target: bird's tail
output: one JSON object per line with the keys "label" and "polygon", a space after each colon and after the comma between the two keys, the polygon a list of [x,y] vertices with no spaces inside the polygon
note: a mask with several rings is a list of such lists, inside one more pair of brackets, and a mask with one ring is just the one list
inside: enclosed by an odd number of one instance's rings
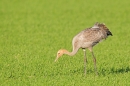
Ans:
{"label": "bird's tail", "polygon": [[113,36],[111,32],[108,30],[107,32],[107,36],[111,35],[112,36]]}

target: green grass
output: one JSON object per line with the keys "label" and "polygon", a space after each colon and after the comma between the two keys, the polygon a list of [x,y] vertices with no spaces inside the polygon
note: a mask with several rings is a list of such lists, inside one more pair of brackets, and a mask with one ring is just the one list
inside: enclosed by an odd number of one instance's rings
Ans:
{"label": "green grass", "polygon": [[[129,86],[130,84],[130,41],[129,37],[130,37],[129,31],[130,23],[129,25],[130,19],[130,10],[129,6],[130,2],[129,0],[114,0],[116,1],[110,0],[105,1],[103,0],[70,0],[39,0],[1,0],[0,3],[0,86]],[[113,36],[95,46],[94,48],[94,52],[97,59],[97,65],[99,76],[94,76],[94,67],[92,58],[91,53],[87,50],[87,56],[88,60],[86,77],[84,77],[84,72],[83,51],[80,49],[76,55],[72,57],[65,55],[61,58],[55,64],[54,62],[57,52],[60,48],[64,48],[70,51],[72,50],[71,42],[73,37],[79,32],[84,29],[92,26],[96,22],[104,22],[113,34]]]}

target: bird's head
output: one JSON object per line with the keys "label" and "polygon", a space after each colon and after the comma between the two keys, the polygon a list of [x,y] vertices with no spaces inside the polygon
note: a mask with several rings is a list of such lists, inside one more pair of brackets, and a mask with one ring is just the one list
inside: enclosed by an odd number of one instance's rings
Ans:
{"label": "bird's head", "polygon": [[65,49],[61,49],[59,51],[58,49],[56,60],[55,58],[55,62],[67,51]]}

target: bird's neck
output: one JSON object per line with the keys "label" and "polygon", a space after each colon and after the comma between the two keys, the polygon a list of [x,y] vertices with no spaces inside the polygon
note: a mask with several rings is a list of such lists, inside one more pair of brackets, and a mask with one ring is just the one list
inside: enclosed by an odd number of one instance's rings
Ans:
{"label": "bird's neck", "polygon": [[64,50],[64,54],[68,54],[66,55],[72,56],[76,54],[78,50],[74,50],[71,52],[67,51],[69,50]]}

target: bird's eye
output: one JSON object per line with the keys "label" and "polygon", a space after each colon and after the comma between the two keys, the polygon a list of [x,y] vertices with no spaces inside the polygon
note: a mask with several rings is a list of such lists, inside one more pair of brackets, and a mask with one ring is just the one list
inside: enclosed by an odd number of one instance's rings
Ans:
{"label": "bird's eye", "polygon": [[59,52],[58,54],[60,54]]}

